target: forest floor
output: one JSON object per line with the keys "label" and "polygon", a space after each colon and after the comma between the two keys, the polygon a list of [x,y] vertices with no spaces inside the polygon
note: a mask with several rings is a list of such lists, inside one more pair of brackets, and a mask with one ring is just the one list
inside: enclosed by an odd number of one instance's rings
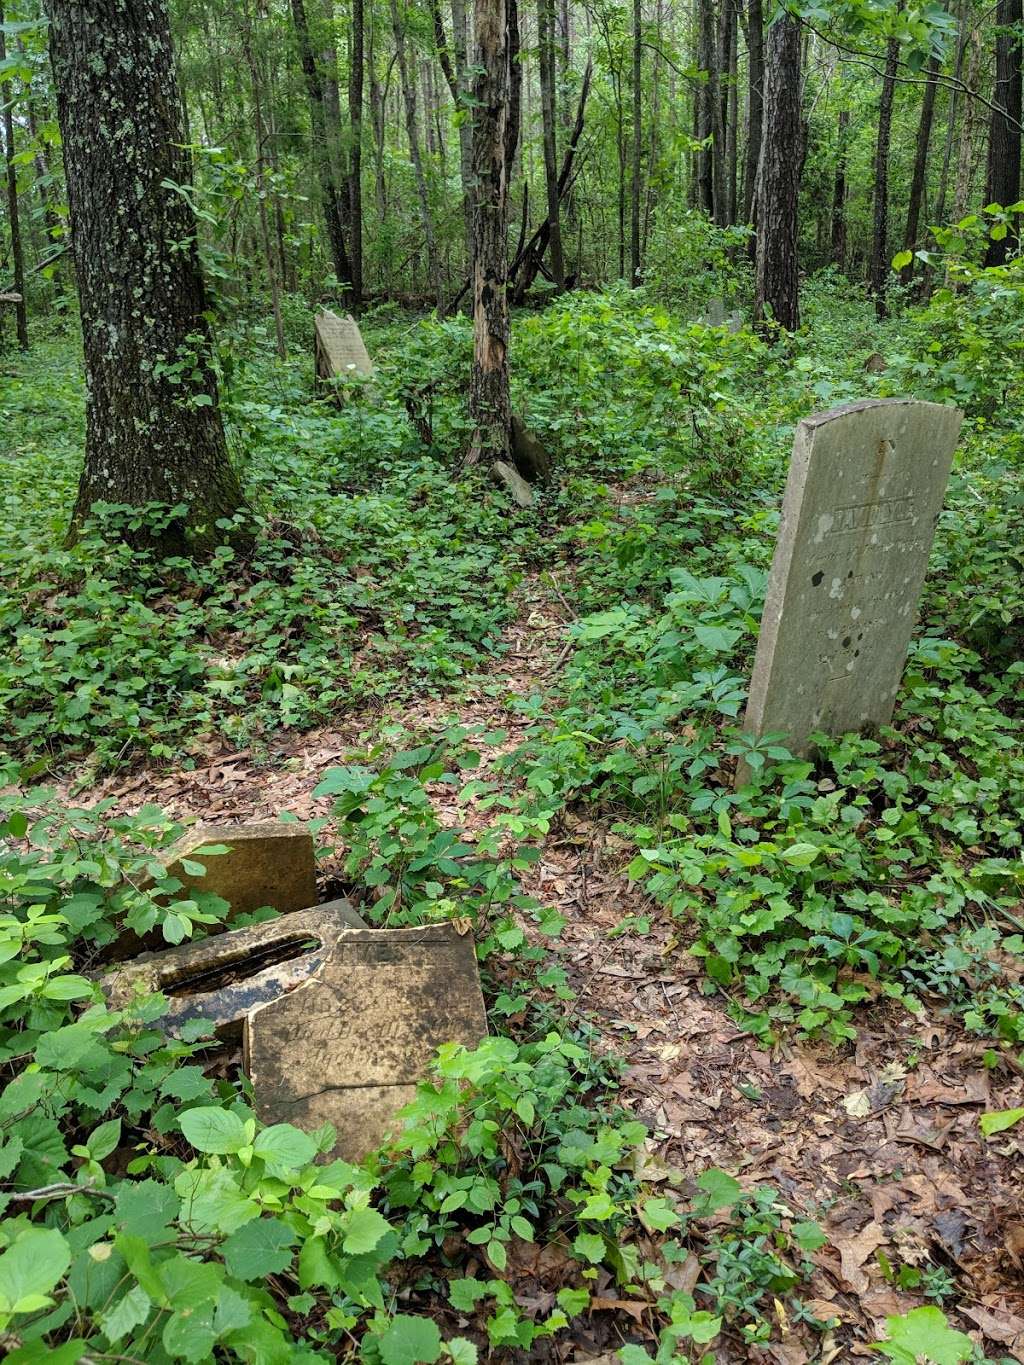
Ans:
{"label": "forest floor", "polygon": [[[909,1312],[922,1298],[894,1284],[895,1266],[931,1273],[937,1303],[956,1293],[952,1322],[1024,1362],[1024,1197],[1013,1142],[1004,1152],[980,1135],[977,1116],[988,1109],[1024,1105],[1024,1069],[994,1096],[982,1043],[946,1014],[915,1015],[881,1000],[859,1012],[857,1044],[841,1049],[787,1038],[768,1050],[730,1019],[727,994],[703,990],[703,965],[686,951],[687,932],[624,874],[630,846],[597,817],[567,810],[541,846],[541,857],[522,887],[567,921],[556,953],[576,996],[566,1015],[588,1018],[608,1051],[625,1062],[620,1099],[651,1130],[640,1174],[661,1189],[687,1188],[695,1175],[712,1166],[734,1173],[746,1189],[770,1182],[796,1217],[819,1220],[829,1238],[801,1295],[806,1314],[838,1326],[822,1335],[775,1302],[776,1340],[759,1347],[724,1338],[716,1346],[717,1361],[772,1361],[785,1365],[873,1357],[888,1316]],[[460,697],[375,708],[301,735],[279,734],[261,757],[223,745],[196,768],[148,768],[108,776],[92,787],[87,804],[109,797],[125,813],[151,801],[181,820],[250,823],[288,813],[302,820],[329,818],[331,799],[312,794],[325,770],[364,751],[388,724],[425,738],[453,723],[505,735],[498,745],[481,744],[481,776],[497,776],[490,764],[519,745],[529,727],[513,701],[557,690],[573,608],[571,579],[531,574],[518,589],[516,616],[505,629],[493,663]],[[518,1297],[543,1314],[554,1306],[564,1267],[516,1238],[509,1270]],[[569,1340],[537,1344],[534,1358],[615,1363],[616,1330],[605,1313]],[[430,791],[444,822],[467,830],[487,824],[439,784]],[[677,1271],[675,1287],[691,1291],[702,1271],[694,1254]],[[319,869],[325,898],[345,881],[330,857]],[[647,933],[618,932],[625,917],[644,915],[651,922]],[[64,784],[68,803],[82,801]]]}

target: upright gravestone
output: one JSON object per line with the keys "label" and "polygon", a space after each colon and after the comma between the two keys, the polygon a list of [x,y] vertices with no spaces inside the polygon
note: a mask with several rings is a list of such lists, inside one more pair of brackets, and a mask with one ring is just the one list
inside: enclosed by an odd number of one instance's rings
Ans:
{"label": "upright gravestone", "polygon": [[321,310],[315,320],[316,354],[315,355],[317,380],[325,383],[341,377],[357,376],[368,379],[373,373],[373,365],[356,322],[349,314],[342,318],[330,310]]}
{"label": "upright gravestone", "polygon": [[791,753],[805,755],[813,732],[832,734],[875,729],[891,718],[912,633],[935,528],[940,512],[962,417],[958,410],[932,403],[891,399],[860,402],[803,420],[797,430],[751,682],[745,729],[752,734],[781,733]]}

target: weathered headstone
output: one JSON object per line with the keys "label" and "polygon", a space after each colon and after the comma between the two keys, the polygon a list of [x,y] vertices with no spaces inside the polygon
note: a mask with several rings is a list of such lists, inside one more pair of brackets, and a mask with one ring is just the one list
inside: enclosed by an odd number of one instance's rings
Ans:
{"label": "weathered headstone", "polygon": [[744,729],[753,734],[781,733],[790,752],[807,754],[810,734],[871,730],[890,721],[898,690],[962,417],[959,410],[931,403],[891,399],[860,402],[803,420],[797,430],[752,677]]}
{"label": "weathered headstone", "polygon": [[702,321],[705,326],[716,327],[725,325],[726,321],[725,301],[719,296],[714,296],[708,300]]}
{"label": "weathered headstone", "polygon": [[315,318],[315,359],[317,380],[325,383],[341,378],[354,376],[369,378],[373,373],[373,366],[357,324],[350,314],[342,318],[330,310],[321,310]]}
{"label": "weathered headstone", "polygon": [[[311,832],[300,822],[268,821],[251,825],[196,825],[163,857],[168,876],[178,879],[186,889],[213,893],[230,903],[232,918],[268,905],[283,914],[316,905],[315,852]],[[184,866],[185,862],[203,865],[205,873],[193,872]],[[226,852],[208,853],[203,850],[213,847],[226,848]]]}
{"label": "weathered headstone", "polygon": [[99,978],[110,1008],[123,1008],[138,994],[162,992],[169,998],[170,1008],[160,1021],[162,1030],[177,1037],[186,1023],[196,1018],[211,1021],[219,1038],[231,1040],[240,1036],[244,1018],[251,1010],[294,989],[322,964],[347,929],[367,927],[347,900],[339,900],[239,929],[188,942],[162,952],[148,953],[122,965]]}
{"label": "weathered headstone", "polygon": [[534,500],[532,488],[516,469],[504,461],[493,461],[491,468],[492,475],[495,481],[503,485],[518,505],[523,508],[529,508],[533,506]]}
{"label": "weathered headstone", "polygon": [[266,1123],[289,1122],[309,1130],[330,1121],[338,1132],[334,1155],[354,1162],[384,1142],[395,1126],[395,1114],[414,1097],[416,1082],[424,1076],[439,1045],[450,1040],[476,1047],[486,1034],[486,1021],[472,933],[461,934],[452,923],[392,930],[352,930],[345,933],[316,973],[292,992],[255,1009],[248,1018],[244,1038],[244,1066],[252,1081],[257,1112]]}

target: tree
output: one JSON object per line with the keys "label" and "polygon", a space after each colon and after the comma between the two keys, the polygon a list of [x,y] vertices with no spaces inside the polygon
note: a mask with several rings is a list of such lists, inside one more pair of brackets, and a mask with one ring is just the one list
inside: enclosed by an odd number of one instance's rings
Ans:
{"label": "tree", "polygon": [[[25,291],[24,257],[20,225],[12,107],[13,96],[0,81],[0,100],[3,104],[3,128],[8,212],[11,240],[11,253],[13,268],[13,289],[18,298],[16,305],[16,330],[20,349],[27,350],[29,345]],[[6,60],[6,46],[4,28],[4,9],[0,3],[0,67]]]}
{"label": "tree", "polygon": [[799,188],[801,171],[803,131],[800,102],[801,51],[799,22],[785,11],[767,31],[763,123],[755,208],[757,228],[754,318],[765,329],[780,327],[793,332],[799,325],[799,283],[797,245]]}
{"label": "tree", "polygon": [[510,99],[511,95],[509,15],[506,0],[475,0],[474,15],[475,51],[474,55],[472,168],[473,172],[473,301],[474,347],[469,408],[474,426],[469,461],[508,459],[511,437],[511,413],[508,366],[509,322],[507,291],[507,188]]}
{"label": "tree", "polygon": [[845,269],[847,234],[846,211],[847,187],[847,166],[850,116],[848,109],[841,109],[838,116],[838,129],[830,236],[831,240],[831,261],[841,270]]}
{"label": "tree", "polygon": [[87,389],[86,457],[73,518],[78,524],[98,501],[141,507],[154,502],[187,508],[156,541],[162,550],[179,552],[208,546],[223,538],[215,523],[236,513],[243,499],[228,457],[211,357],[208,302],[198,256],[195,218],[187,191],[191,177],[166,4],[153,0],[49,0],[50,44],[79,288]]}
{"label": "tree", "polygon": [[[940,64],[937,58],[931,57],[927,67],[929,79],[925,87],[917,136],[916,152],[910,190],[904,243],[905,249],[913,252],[917,246],[921,212],[924,202],[928,159],[937,88],[937,78]],[[914,256],[901,272],[901,278],[904,283],[909,283],[914,275]]]}
{"label": "tree", "polygon": [[565,272],[561,230],[556,141],[556,112],[554,30],[554,0],[537,0],[538,56],[542,117],[542,133],[549,243],[552,275],[557,288],[561,291],[565,286]]}
{"label": "tree", "polygon": [[[999,107],[992,110],[990,129],[986,194],[989,201],[1007,207],[1017,202],[1020,194],[1022,86],[1020,26],[1024,18],[1023,0],[999,0],[996,16],[998,27],[995,46],[995,87],[993,103]],[[1007,234],[990,241],[985,260],[987,266],[1002,265],[1007,258],[1011,237]]]}
{"label": "tree", "polygon": [[871,288],[874,295],[876,315],[881,320],[887,316],[886,284],[889,270],[888,241],[888,206],[889,200],[888,169],[893,105],[899,58],[899,41],[892,36],[887,43],[887,54],[880,97],[874,168],[873,230],[870,279]]}

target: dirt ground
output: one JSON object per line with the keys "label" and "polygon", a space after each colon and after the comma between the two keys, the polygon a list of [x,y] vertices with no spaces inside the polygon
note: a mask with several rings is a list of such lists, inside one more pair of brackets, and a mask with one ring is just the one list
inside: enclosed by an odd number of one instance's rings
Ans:
{"label": "dirt ground", "polygon": [[[773,1183],[796,1217],[817,1219],[828,1235],[804,1301],[816,1317],[841,1321],[826,1335],[795,1322],[779,1304],[780,1341],[760,1349],[726,1341],[714,1349],[719,1361],[827,1362],[877,1356],[867,1344],[882,1335],[886,1316],[906,1312],[922,1300],[893,1288],[882,1264],[944,1266],[956,1283],[949,1319],[996,1358],[1024,1359],[1024,1129],[982,1139],[979,1113],[1024,1105],[1024,1072],[985,1069],[982,1043],[934,1008],[918,1019],[882,1000],[859,1014],[859,1040],[843,1051],[789,1040],[768,1052],[732,1023],[722,994],[705,994],[699,964],[685,951],[685,929],[659,911],[622,873],[628,854],[614,835],[585,814],[568,813],[550,834],[526,890],[567,918],[559,950],[578,998],[570,1008],[588,1016],[627,1066],[621,1098],[652,1131],[645,1175],[671,1186],[718,1165],[749,1185]],[[361,735],[379,727],[381,715],[361,714],[305,735],[278,734],[258,761],[250,751],[218,750],[193,771],[140,771],[108,777],[90,791],[88,803],[110,795],[124,811],[155,802],[175,816],[244,823],[290,811],[301,819],[327,814],[330,802],[311,795],[325,769],[348,760]],[[521,610],[488,677],[459,703],[431,701],[389,713],[412,729],[434,730],[450,718],[507,731],[501,750],[513,749],[527,725],[508,699],[557,688],[571,606],[559,592],[532,580],[521,591]],[[592,1318],[594,1332],[567,1345],[562,1359],[611,1361],[616,1329]],[[648,935],[608,936],[626,915],[641,913],[652,918]],[[474,814],[451,804],[450,819],[473,828]]]}

